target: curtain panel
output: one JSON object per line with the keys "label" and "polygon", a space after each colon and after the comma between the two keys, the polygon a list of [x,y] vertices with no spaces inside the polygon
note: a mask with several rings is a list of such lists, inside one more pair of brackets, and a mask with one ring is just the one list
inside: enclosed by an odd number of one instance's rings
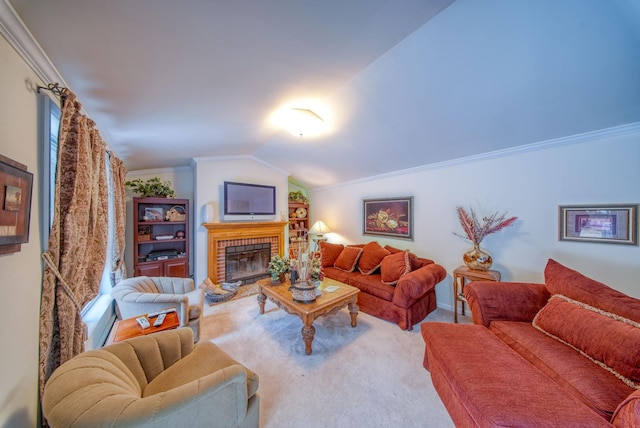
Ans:
{"label": "curtain panel", "polygon": [[62,109],[59,135],[58,164],[55,194],[54,218],[48,243],[48,250],[42,255],[45,261],[40,312],[40,347],[39,370],[40,394],[42,394],[46,381],[58,366],[84,350],[86,328],[81,317],[81,311],[85,304],[97,295],[106,258],[108,218],[108,192],[106,168],[106,146],[92,120],[81,113],[81,105],[74,94],[68,91]]}
{"label": "curtain panel", "polygon": [[110,163],[112,187],[114,235],[112,239],[111,261],[112,271],[112,286],[114,286],[122,280],[127,277],[124,256],[125,246],[126,208],[125,196],[126,197],[125,179],[126,171],[122,161],[112,153],[110,153]]}

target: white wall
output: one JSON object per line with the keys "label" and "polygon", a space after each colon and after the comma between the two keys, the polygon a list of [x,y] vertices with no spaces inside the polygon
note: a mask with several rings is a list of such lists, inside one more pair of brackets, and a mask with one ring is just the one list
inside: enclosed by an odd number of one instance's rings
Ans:
{"label": "white wall", "polygon": [[[144,170],[128,171],[126,175],[126,181],[138,179],[147,180],[151,178],[158,177],[163,183],[167,180],[171,182],[171,186],[175,193],[175,198],[182,199],[189,199],[191,210],[189,221],[189,227],[193,232],[193,208],[194,190],[193,172],[190,167],[175,167],[173,168],[163,168]],[[126,210],[126,237],[125,260],[128,278],[134,276],[133,263],[134,254],[133,247],[133,197],[139,196],[127,187]],[[189,253],[190,275],[194,272],[194,264],[193,252],[194,246],[192,239]]]}
{"label": "white wall", "polygon": [[42,266],[40,257],[41,243],[47,239],[40,236],[39,222],[40,218],[38,147],[38,106],[35,85],[42,85],[35,74],[18,55],[4,38],[0,36],[0,91],[4,101],[0,103],[0,153],[12,159],[28,166],[28,171],[34,173],[29,242],[23,245],[20,252],[0,256],[0,300],[3,304],[0,313],[0,341],[3,345],[0,367],[0,427],[21,427],[36,426],[37,417],[39,326],[39,314],[41,290]]}
{"label": "white wall", "polygon": [[[456,206],[483,207],[489,212],[504,211],[519,218],[515,226],[489,236],[483,241],[481,247],[493,255],[494,261],[493,269],[501,271],[503,280],[543,282],[543,271],[548,257],[634,297],[640,297],[638,278],[640,274],[640,246],[558,241],[558,205],[614,203],[640,203],[640,126],[630,126],[579,139],[580,143],[572,143],[576,138],[542,144],[536,150],[513,152],[398,173],[311,192],[312,221],[322,219],[334,233],[327,235],[329,241],[356,243],[374,240],[414,251],[421,256],[433,259],[445,267],[448,273],[447,278],[435,288],[439,307],[452,308],[452,271],[462,263],[462,254],[472,246],[451,233],[461,231],[455,212]],[[395,239],[382,239],[362,234],[362,198],[414,196],[414,242]]]}
{"label": "white wall", "polygon": [[212,158],[197,158],[193,160],[195,195],[194,201],[195,267],[194,279],[197,287],[207,276],[207,229],[201,225],[206,222],[220,222],[220,216],[223,181],[229,181],[273,185],[277,187],[276,202],[277,221],[282,215],[286,219],[288,211],[288,173],[270,166],[251,157],[244,156],[236,157]]}

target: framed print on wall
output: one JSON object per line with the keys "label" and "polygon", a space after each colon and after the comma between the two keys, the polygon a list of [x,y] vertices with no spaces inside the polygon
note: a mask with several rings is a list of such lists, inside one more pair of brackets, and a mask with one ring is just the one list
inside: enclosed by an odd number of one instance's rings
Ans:
{"label": "framed print on wall", "polygon": [[559,240],[594,242],[637,245],[637,204],[614,204],[612,205],[571,205],[559,206]]}
{"label": "framed print on wall", "polygon": [[400,198],[369,199],[363,200],[363,215],[364,235],[381,236],[395,238],[413,240],[413,197],[398,197]]}
{"label": "framed print on wall", "polygon": [[27,171],[26,166],[0,154],[0,255],[20,251],[21,244],[29,242],[29,232],[33,178],[33,174]]}

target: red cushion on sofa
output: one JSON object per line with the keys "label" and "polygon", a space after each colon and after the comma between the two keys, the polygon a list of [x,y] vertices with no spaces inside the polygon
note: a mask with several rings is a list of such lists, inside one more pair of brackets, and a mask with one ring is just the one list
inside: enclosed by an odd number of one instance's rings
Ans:
{"label": "red cushion on sofa", "polygon": [[395,247],[389,245],[385,245],[385,247],[384,248],[392,254],[398,253],[404,251],[404,250],[399,249]]}
{"label": "red cushion on sofa", "polygon": [[409,251],[404,251],[386,256],[383,260],[380,267],[381,269],[381,279],[384,284],[391,285],[395,285],[401,277],[412,271],[409,255]]}
{"label": "red cushion on sofa", "polygon": [[567,344],[577,350],[600,366],[611,372],[631,387],[637,387],[640,383],[640,325],[633,321],[561,295],[553,295],[532,321],[534,326],[557,340]]}
{"label": "red cushion on sofa", "polygon": [[322,267],[328,267],[333,266],[336,260],[344,248],[344,245],[340,244],[336,244],[320,241],[321,256],[322,262]]}
{"label": "red cushion on sofa", "polygon": [[553,294],[560,294],[570,298],[638,322],[640,322],[640,299],[636,299],[611,288],[606,285],[585,276],[574,270],[570,269],[551,259],[549,259],[544,271],[546,288]]}
{"label": "red cushion on sofa", "polygon": [[361,273],[365,275],[369,275],[376,271],[385,257],[391,253],[382,247],[375,241],[366,244],[363,248],[363,252],[358,262],[358,268]]}
{"label": "red cushion on sofa", "polygon": [[355,268],[357,264],[359,258],[363,251],[363,249],[358,247],[350,246],[346,246],[342,251],[334,263],[334,267],[341,270],[348,272],[352,272]]}

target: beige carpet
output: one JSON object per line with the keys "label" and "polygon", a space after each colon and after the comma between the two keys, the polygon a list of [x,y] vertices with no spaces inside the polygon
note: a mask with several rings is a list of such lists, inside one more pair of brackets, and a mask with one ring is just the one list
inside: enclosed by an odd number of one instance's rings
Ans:
{"label": "beige carpet", "polygon": [[[410,332],[402,331],[396,325],[363,313],[359,314],[357,328],[351,328],[349,313],[345,308],[335,315],[318,319],[315,324],[316,330],[312,355],[305,355],[299,318],[285,313],[267,300],[264,315],[260,315],[256,297],[251,296],[206,307],[200,340],[211,340],[243,364],[255,371],[260,376],[261,414],[261,428],[324,427],[454,427],[453,423],[432,385],[429,373],[422,367],[424,345],[418,325]],[[423,322],[438,321],[452,322],[453,313],[438,309]]]}

